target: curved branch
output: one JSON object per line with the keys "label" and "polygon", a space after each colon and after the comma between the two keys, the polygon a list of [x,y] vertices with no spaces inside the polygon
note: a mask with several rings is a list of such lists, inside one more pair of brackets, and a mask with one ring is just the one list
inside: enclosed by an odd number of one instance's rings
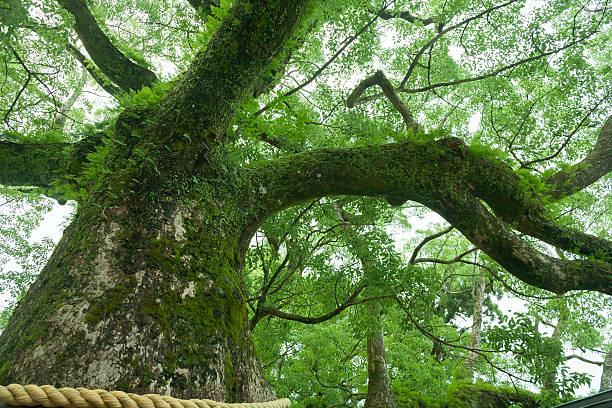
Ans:
{"label": "curved branch", "polygon": [[64,198],[55,194],[52,189],[53,181],[57,179],[69,180],[79,176],[86,160],[86,155],[94,150],[101,141],[101,135],[97,134],[76,143],[49,143],[45,144],[29,143],[16,143],[5,141],[0,141],[0,184],[15,186],[32,186],[42,188],[45,195],[60,200]]}
{"label": "curved branch", "polygon": [[[339,149],[324,149],[290,155],[249,166],[247,175],[255,185],[267,185],[266,194],[259,194],[259,222],[275,211],[312,199],[332,195],[360,195],[401,198],[418,202],[437,212],[476,246],[520,279],[532,285],[558,293],[576,289],[596,290],[612,294],[612,242],[590,236],[579,231],[559,227],[546,220],[546,214],[539,198],[520,177],[501,161],[477,156],[468,149],[459,138],[447,138],[425,143],[407,141],[390,145]],[[541,253],[510,229],[509,224],[520,231],[532,235],[560,248],[601,258],[601,260],[560,260]],[[479,200],[485,201],[496,215],[491,213]]]}
{"label": "curved branch", "polygon": [[111,83],[105,75],[101,72],[99,68],[89,61],[85,55],[81,53],[78,49],[69,43],[66,45],[66,49],[82,65],[101,88],[103,89],[116,99],[126,95],[119,87],[118,87]]}
{"label": "curved branch", "polygon": [[565,357],[564,360],[577,359],[590,364],[597,365],[601,366],[604,365],[604,361],[591,360],[579,355],[572,354]]}
{"label": "curved branch", "polygon": [[433,234],[426,237],[417,245],[413,251],[413,252],[409,261],[410,264],[415,264],[415,261],[417,256],[419,252],[424,246],[426,244],[430,241],[440,237],[448,233],[454,229],[455,228],[451,226],[438,232]]}
{"label": "curved branch", "polygon": [[366,286],[362,285],[357,287],[348,299],[342,304],[332,311],[322,316],[316,317],[309,317],[283,312],[278,309],[269,307],[263,307],[262,311],[264,315],[270,315],[284,319],[300,322],[306,324],[317,324],[331,319],[339,314],[348,307],[354,305],[354,301],[365,288]]}
{"label": "curved branch", "polygon": [[139,90],[143,87],[152,85],[157,79],[156,75],[148,69],[134,63],[129,58],[113,45],[107,35],[103,32],[89,9],[83,0],[57,0],[75,19],[74,28],[85,48],[95,63],[108,78],[126,92],[130,90]]}
{"label": "curved branch", "polygon": [[347,99],[347,106],[352,109],[359,97],[369,88],[377,84],[383,91],[385,95],[402,116],[407,129],[413,129],[415,136],[418,130],[418,125],[415,121],[411,111],[410,110],[397,95],[390,81],[386,77],[382,71],[378,70],[375,74],[360,82],[360,83],[350,95]]}
{"label": "curved branch", "polygon": [[560,199],[570,195],[592,184],[603,176],[612,171],[612,115],[607,118],[601,129],[595,145],[592,151],[580,162],[566,169],[560,171],[545,179],[544,182],[549,186],[549,190],[544,193],[555,199]]}

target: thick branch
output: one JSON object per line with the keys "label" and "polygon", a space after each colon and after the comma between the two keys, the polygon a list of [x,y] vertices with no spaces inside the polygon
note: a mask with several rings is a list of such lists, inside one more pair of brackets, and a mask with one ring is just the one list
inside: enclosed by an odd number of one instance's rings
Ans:
{"label": "thick branch", "polygon": [[608,173],[612,171],[612,114],[608,118],[601,129],[595,146],[585,159],[574,165],[558,172],[543,181],[551,188],[544,193],[551,196],[555,199],[559,199],[570,195],[592,184]]}
{"label": "thick branch", "polygon": [[87,153],[93,151],[96,145],[100,143],[100,135],[95,135],[75,143],[51,143],[47,144],[0,142],[0,184],[16,186],[30,186],[39,187],[45,190],[45,194],[53,198],[61,199],[50,190],[53,181],[57,179],[68,180],[80,175]]}
{"label": "thick branch", "polygon": [[[475,156],[460,139],[448,138],[426,143],[406,142],[388,145],[343,149],[325,149],[296,154],[262,163],[252,165],[250,169],[255,185],[265,185],[267,189],[260,199],[264,209],[259,215],[262,220],[271,213],[307,200],[332,195],[402,196],[405,200],[417,201],[440,214],[476,246],[521,280],[536,286],[558,293],[576,289],[598,290],[605,293],[612,293],[612,243],[577,231],[555,227],[542,221],[546,215],[537,196],[532,193],[527,184],[502,162]],[[518,230],[527,229],[553,245],[581,253],[599,256],[602,260],[559,260],[539,252],[513,232],[507,224],[515,225]],[[492,214],[479,200],[484,200],[497,215]],[[589,238],[589,242],[579,242],[579,237]],[[547,236],[554,230],[556,236]]]}
{"label": "thick branch", "polygon": [[402,116],[407,129],[413,129],[415,135],[418,130],[418,125],[415,121],[413,116],[410,110],[397,95],[390,81],[386,77],[382,71],[378,70],[374,75],[360,82],[360,83],[347,99],[347,106],[352,109],[359,97],[369,88],[375,85],[380,86],[385,95]]}
{"label": "thick branch", "polygon": [[110,82],[100,70],[100,69],[87,59],[85,55],[81,53],[78,49],[69,43],[66,46],[66,50],[76,58],[79,62],[87,71],[96,82],[102,88],[112,96],[118,99],[123,96],[125,96],[125,94],[121,89]]}
{"label": "thick branch", "polygon": [[[159,115],[160,120],[155,124],[169,145],[172,138],[183,147],[186,134],[192,141],[194,136],[203,136],[207,140],[199,140],[190,147],[198,154],[222,142],[227,133],[226,128],[246,94],[251,92],[269,64],[281,51],[296,28],[304,12],[306,0],[295,2],[282,2],[275,6],[263,1],[238,1],[211,39],[204,51],[200,53],[175,87],[161,104]],[[181,160],[187,163],[186,157],[181,155]],[[177,146],[169,146],[178,149],[182,147]]]}
{"label": "thick branch", "polygon": [[99,68],[108,78],[126,92],[130,90],[138,90],[146,86],[151,86],[157,79],[156,75],[151,71],[134,63],[115,47],[99,26],[91,12],[83,0],[57,0],[75,19],[75,30],[88,53]]}

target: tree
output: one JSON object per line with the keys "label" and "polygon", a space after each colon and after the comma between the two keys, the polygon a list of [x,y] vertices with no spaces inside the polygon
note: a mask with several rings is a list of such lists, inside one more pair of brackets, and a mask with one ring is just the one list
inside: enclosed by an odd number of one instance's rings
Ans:
{"label": "tree", "polygon": [[[189,2],[198,12],[176,11],[177,26],[161,18],[168,9],[157,3],[118,3],[117,11],[81,0],[60,0],[30,7],[11,0],[2,8],[5,91],[0,162],[0,183],[19,188],[28,185],[57,200],[77,199],[78,212],[40,275],[19,304],[0,338],[0,381],[45,383],[147,392],[169,392],[178,397],[204,396],[225,401],[252,401],[272,398],[253,348],[241,272],[247,248],[257,228],[272,215],[310,200],[337,195],[379,197],[396,207],[413,200],[438,213],[483,252],[524,282],[556,293],[589,289],[612,295],[612,243],[606,237],[606,218],[590,233],[555,218],[578,199],[594,208],[610,203],[588,191],[607,188],[596,183],[611,171],[612,125],[609,98],[609,9],[606,3],[582,5],[550,2],[528,15],[521,1],[431,3],[415,6],[410,3],[286,1]],[[47,125],[73,95],[65,85],[79,83],[79,63],[101,87],[120,103],[90,130],[73,118],[73,127]],[[168,82],[150,64],[164,54],[184,71]],[[357,66],[360,83],[343,90],[333,78]],[[479,133],[466,132],[467,122],[479,112],[488,118]],[[385,31],[403,38],[391,51],[377,46]],[[153,36],[140,36],[131,29],[143,16]],[[573,255],[565,260],[550,254],[541,242]],[[490,146],[503,148],[505,156],[497,155]],[[195,42],[185,38],[198,30]],[[383,69],[370,74],[384,60]],[[297,78],[297,88],[286,84]]]}
{"label": "tree", "polygon": [[601,377],[600,392],[606,391],[612,388],[611,379],[612,375],[610,373],[612,365],[612,353],[608,352],[603,363],[603,369]]}
{"label": "tree", "polygon": [[[474,309],[473,316],[472,329],[470,337],[470,349],[479,349],[480,345],[480,336],[482,324],[482,315],[483,297],[486,284],[485,275],[482,269],[478,275],[478,279],[473,288]],[[464,368],[468,377],[472,379],[475,366],[478,356],[476,353],[470,350],[466,359],[463,365]]]}

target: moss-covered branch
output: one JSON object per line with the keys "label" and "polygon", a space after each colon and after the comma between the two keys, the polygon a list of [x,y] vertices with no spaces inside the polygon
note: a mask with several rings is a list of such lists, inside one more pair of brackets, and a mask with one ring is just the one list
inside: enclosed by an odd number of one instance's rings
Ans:
{"label": "moss-covered branch", "polygon": [[607,118],[601,129],[595,146],[585,159],[570,167],[554,174],[550,177],[544,180],[551,188],[546,192],[555,199],[559,199],[570,195],[592,184],[608,173],[612,171],[612,115]]}
{"label": "moss-covered branch", "polygon": [[31,186],[41,188],[45,195],[63,201],[63,195],[57,195],[52,188],[55,180],[60,180],[64,181],[73,180],[80,175],[88,153],[93,151],[96,145],[100,143],[101,139],[99,135],[94,135],[75,143],[17,143],[5,141],[0,142],[0,184],[15,186]]}
{"label": "moss-covered branch", "polygon": [[[215,145],[223,142],[228,124],[245,96],[252,91],[256,83],[260,79],[266,68],[283,49],[288,38],[293,34],[305,10],[305,0],[291,2],[290,1],[237,1],[212,38],[204,51],[199,54],[161,105],[156,125],[169,146],[175,150],[193,149],[197,152],[208,151]],[[189,146],[184,145],[186,139],[190,139]],[[189,161],[182,157],[183,162]]]}
{"label": "moss-covered branch", "polygon": [[74,28],[85,48],[95,63],[107,77],[124,91],[139,90],[143,87],[152,85],[157,79],[156,75],[148,69],[134,63],[112,44],[107,35],[102,31],[93,15],[83,0],[57,0],[75,19]]}
{"label": "moss-covered branch", "polygon": [[[383,197],[393,204],[399,204],[407,200],[419,202],[437,212],[464,234],[466,238],[516,276],[530,284],[559,293],[574,289],[586,289],[612,293],[612,243],[580,232],[561,228],[547,221],[545,212],[539,198],[532,190],[529,185],[499,160],[476,155],[459,139],[447,138],[426,143],[406,142],[381,146],[344,149],[328,149],[296,154],[249,166],[249,176],[260,195],[261,205],[257,219],[263,219],[272,212],[315,198],[331,195],[363,195]],[[596,260],[561,260],[550,257],[536,250],[509,227],[537,237],[560,248],[582,254],[596,256]],[[494,215],[483,205],[483,201],[493,210]]]}

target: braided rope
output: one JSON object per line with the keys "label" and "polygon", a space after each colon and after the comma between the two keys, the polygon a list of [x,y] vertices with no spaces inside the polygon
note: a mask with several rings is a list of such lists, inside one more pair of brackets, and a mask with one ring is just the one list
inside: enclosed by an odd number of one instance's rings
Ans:
{"label": "braided rope", "polygon": [[281,399],[273,401],[257,403],[225,403],[204,399],[194,399],[186,400],[154,394],[141,395],[119,391],[108,391],[100,389],[91,390],[84,388],[74,388],[66,387],[58,389],[50,385],[29,385],[11,384],[7,386],[0,385],[0,406],[5,404],[15,406],[41,406],[49,408],[182,408],[288,408],[291,404],[288,399]]}

